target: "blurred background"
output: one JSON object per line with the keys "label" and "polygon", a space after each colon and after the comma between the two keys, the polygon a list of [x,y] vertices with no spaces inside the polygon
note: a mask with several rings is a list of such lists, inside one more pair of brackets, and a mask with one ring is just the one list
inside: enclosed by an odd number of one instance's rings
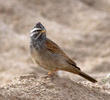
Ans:
{"label": "blurred background", "polygon": [[[29,52],[29,33],[30,31],[37,22],[40,22],[46,27],[47,31],[47,36],[59,45],[71,58],[75,60],[82,70],[92,76],[99,80],[102,79],[109,73],[110,69],[110,0],[11,0],[3,1],[5,0],[0,0],[0,84],[5,84],[11,82],[13,78],[17,77],[18,76],[36,72],[35,71],[34,69],[37,65],[33,64]],[[76,78],[73,74],[62,72],[60,73],[64,76],[67,76],[74,80],[86,81],[79,77]]]}

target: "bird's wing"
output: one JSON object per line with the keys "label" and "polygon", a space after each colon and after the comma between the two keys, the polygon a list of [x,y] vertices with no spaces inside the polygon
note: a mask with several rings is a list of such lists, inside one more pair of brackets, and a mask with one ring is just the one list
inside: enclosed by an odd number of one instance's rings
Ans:
{"label": "bird's wing", "polygon": [[66,55],[60,48],[57,44],[52,41],[48,39],[46,42],[46,46],[49,51],[53,53],[61,55],[66,56]]}
{"label": "bird's wing", "polygon": [[75,65],[77,64],[67,56],[63,51],[64,50],[61,50],[59,46],[55,43],[52,41],[48,39],[46,42],[46,46],[49,51],[53,53],[61,55],[65,57],[67,62],[68,63],[73,66],[79,69],[81,69]]}

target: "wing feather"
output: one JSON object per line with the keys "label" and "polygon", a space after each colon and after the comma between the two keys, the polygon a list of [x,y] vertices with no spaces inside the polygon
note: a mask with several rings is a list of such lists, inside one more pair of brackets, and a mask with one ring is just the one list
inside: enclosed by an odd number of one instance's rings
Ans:
{"label": "wing feather", "polygon": [[81,69],[75,65],[77,64],[67,56],[63,51],[64,50],[61,50],[59,46],[55,43],[49,39],[46,41],[46,46],[49,51],[53,53],[61,55],[65,57],[66,58],[66,62],[75,67],[79,69]]}

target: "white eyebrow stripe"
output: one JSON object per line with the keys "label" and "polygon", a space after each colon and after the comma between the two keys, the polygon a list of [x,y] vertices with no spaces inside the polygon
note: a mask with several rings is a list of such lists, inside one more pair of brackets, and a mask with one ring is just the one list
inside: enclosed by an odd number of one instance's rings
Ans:
{"label": "white eyebrow stripe", "polygon": [[30,31],[31,33],[35,31],[36,30],[41,30],[41,28],[35,28]]}

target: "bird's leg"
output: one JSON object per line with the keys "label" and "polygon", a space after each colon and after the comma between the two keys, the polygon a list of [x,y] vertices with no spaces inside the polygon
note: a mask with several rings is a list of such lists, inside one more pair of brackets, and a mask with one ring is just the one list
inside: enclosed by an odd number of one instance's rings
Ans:
{"label": "bird's leg", "polygon": [[56,71],[57,73],[58,69],[56,69],[48,72],[48,76],[53,76]]}
{"label": "bird's leg", "polygon": [[49,77],[53,79],[53,77],[56,71],[57,73],[58,69],[54,69],[56,70],[52,70],[48,72],[48,76],[47,74],[44,78],[49,78]]}

